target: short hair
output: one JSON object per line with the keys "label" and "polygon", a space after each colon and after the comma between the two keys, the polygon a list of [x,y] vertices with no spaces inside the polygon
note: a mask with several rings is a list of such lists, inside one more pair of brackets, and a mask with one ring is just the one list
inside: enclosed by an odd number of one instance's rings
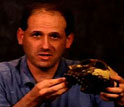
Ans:
{"label": "short hair", "polygon": [[26,30],[28,26],[27,24],[28,18],[32,15],[35,10],[41,9],[45,9],[47,11],[56,11],[60,13],[64,18],[66,22],[67,25],[66,26],[65,32],[67,36],[71,33],[74,32],[74,21],[75,23],[74,18],[74,16],[71,11],[67,8],[64,7],[66,6],[62,6],[62,4],[53,3],[49,2],[51,3],[47,2],[48,3],[44,2],[46,3],[42,2],[34,2],[30,4],[29,4],[24,8],[21,20],[20,27],[21,29],[25,31]]}

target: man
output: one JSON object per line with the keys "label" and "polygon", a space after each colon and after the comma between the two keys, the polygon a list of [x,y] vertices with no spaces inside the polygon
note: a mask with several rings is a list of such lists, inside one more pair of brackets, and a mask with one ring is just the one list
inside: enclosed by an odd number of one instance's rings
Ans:
{"label": "man", "polygon": [[[69,90],[66,80],[63,76],[66,71],[67,73],[68,67],[67,66],[78,62],[68,60],[61,58],[63,53],[65,49],[70,48],[73,41],[73,25],[72,18],[71,14],[58,6],[54,4],[44,3],[37,3],[39,2],[27,6],[24,14],[22,18],[21,26],[19,28],[17,33],[18,43],[23,46],[25,55],[19,59],[12,61],[8,62],[4,62],[0,64],[0,107],[7,107],[11,106],[16,107],[70,107],[114,107],[114,102],[118,105],[124,105],[124,94],[123,96],[124,88],[124,81],[121,77],[116,74],[112,78],[119,82],[119,87],[108,87],[107,89],[108,93],[103,93],[103,92],[99,95],[86,94],[80,91],[80,87],[77,85],[72,86]],[[110,100],[113,99],[111,102],[105,102]],[[105,101],[101,100],[104,99]]]}

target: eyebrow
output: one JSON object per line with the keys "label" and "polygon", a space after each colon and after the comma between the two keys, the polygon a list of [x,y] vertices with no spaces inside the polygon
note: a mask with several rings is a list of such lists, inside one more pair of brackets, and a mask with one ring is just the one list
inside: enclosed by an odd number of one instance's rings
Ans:
{"label": "eyebrow", "polygon": [[[38,30],[30,32],[28,33],[35,34],[33,33],[45,34],[41,31],[36,31]],[[47,34],[53,34],[62,35],[58,32],[51,32],[49,33]]]}
{"label": "eyebrow", "polygon": [[29,32],[32,33],[44,33],[41,31],[31,31],[33,32]]}
{"label": "eyebrow", "polygon": [[56,32],[51,32],[48,34],[55,34],[60,35],[60,33]]}

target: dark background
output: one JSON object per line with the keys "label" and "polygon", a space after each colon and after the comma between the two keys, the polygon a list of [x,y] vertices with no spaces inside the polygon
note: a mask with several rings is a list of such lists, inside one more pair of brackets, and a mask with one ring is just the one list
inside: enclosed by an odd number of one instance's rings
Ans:
{"label": "dark background", "polygon": [[[75,17],[76,28],[75,33],[75,40],[73,45],[69,52],[66,55],[67,58],[72,59],[81,60],[91,58],[95,58],[104,60],[106,62],[122,76],[124,77],[124,72],[123,68],[124,64],[124,8],[123,10],[124,4],[124,0],[59,0],[61,1],[58,1],[63,3],[71,9]],[[16,33],[21,15],[21,11],[24,5],[30,2],[32,0],[0,0],[0,61],[6,61],[14,59],[19,57],[24,54],[23,53],[21,48],[17,43],[16,37]]]}

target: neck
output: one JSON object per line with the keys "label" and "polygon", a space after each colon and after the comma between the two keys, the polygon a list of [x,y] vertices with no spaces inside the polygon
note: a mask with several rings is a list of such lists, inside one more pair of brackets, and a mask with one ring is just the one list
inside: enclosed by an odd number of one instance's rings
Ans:
{"label": "neck", "polygon": [[58,67],[59,63],[55,64],[53,67],[49,68],[40,68],[39,66],[39,68],[28,62],[28,66],[34,78],[37,82],[39,82],[45,79],[49,79],[53,78],[53,77],[55,74]]}

